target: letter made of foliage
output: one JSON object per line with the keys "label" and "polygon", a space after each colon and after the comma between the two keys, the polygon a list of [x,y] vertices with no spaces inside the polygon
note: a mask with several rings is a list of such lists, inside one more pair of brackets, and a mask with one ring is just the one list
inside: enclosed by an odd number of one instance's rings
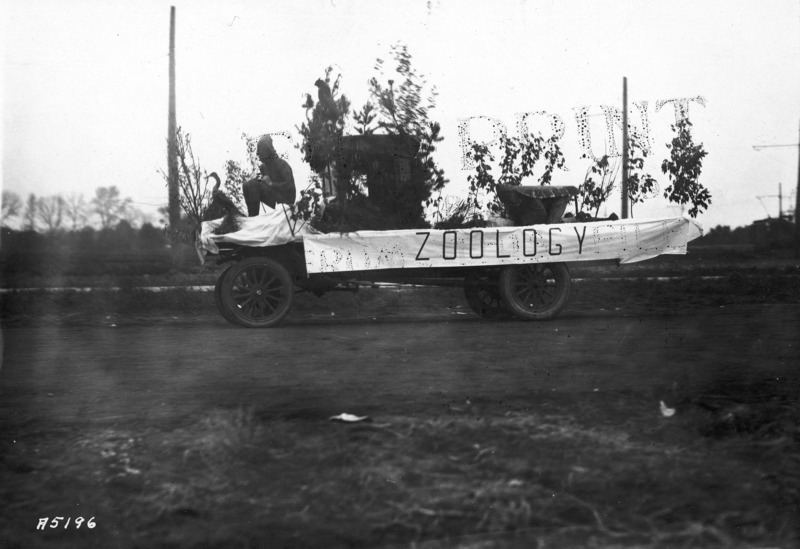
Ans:
{"label": "letter made of foliage", "polygon": [[489,197],[489,209],[492,210],[498,203],[492,199],[496,197],[497,182],[491,172],[494,157],[486,144],[474,143],[467,153],[468,160],[476,167],[473,174],[468,175],[467,180],[469,186],[468,197],[453,213],[450,220],[445,222],[455,227],[482,221],[484,217],[483,211],[483,202]]}
{"label": "letter made of foliage", "polygon": [[[620,171],[620,163],[612,161],[608,155],[604,155],[590,166],[587,170],[584,181],[579,187],[575,202],[578,216],[597,217],[601,207],[608,199],[616,185],[616,181]],[[643,173],[644,163],[647,156],[647,151],[636,134],[632,133],[628,143],[628,168],[627,189],[632,215],[634,205],[652,197],[658,192],[658,183],[649,173]]]}
{"label": "letter made of foliage", "polygon": [[633,211],[634,205],[652,197],[658,193],[658,182],[648,173],[643,173],[644,163],[647,156],[647,150],[640,141],[641,137],[632,131],[628,143],[628,176],[626,184],[630,205],[631,217],[633,217]]}
{"label": "letter made of foliage", "polygon": [[478,211],[481,207],[483,197],[486,201],[486,206],[492,212],[497,214],[502,213],[503,207],[497,196],[497,185],[520,185],[526,180],[535,176],[535,170],[543,160],[542,172],[537,181],[539,185],[549,185],[552,180],[552,175],[555,169],[564,167],[565,160],[555,137],[546,139],[540,135],[533,136],[528,135],[521,137],[500,136],[501,157],[499,163],[500,174],[496,180],[491,171],[491,164],[496,160],[486,145],[475,143],[467,153],[469,159],[475,167],[475,173],[468,176],[469,196],[467,203],[471,205],[474,215],[479,215]]}
{"label": "letter made of foliage", "polygon": [[589,218],[597,217],[600,208],[607,200],[614,188],[616,178],[619,172],[619,164],[611,161],[609,155],[605,155],[593,163],[587,170],[584,181],[578,188],[578,193],[575,199],[576,203],[576,214],[579,218],[582,214]]}
{"label": "letter made of foliage", "polygon": [[669,175],[670,185],[664,190],[664,196],[671,202],[683,205],[691,204],[688,214],[693,217],[697,216],[700,210],[706,210],[711,202],[711,193],[698,181],[702,170],[702,162],[707,153],[704,149],[703,144],[695,144],[692,137],[691,130],[692,125],[688,118],[684,118],[671,127],[676,134],[667,147],[670,151],[670,157],[662,162],[662,172]]}

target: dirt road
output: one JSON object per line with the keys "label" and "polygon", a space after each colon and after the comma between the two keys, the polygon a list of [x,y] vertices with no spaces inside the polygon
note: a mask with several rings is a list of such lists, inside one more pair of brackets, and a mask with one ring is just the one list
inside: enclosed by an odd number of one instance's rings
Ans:
{"label": "dirt road", "polygon": [[249,406],[267,413],[329,415],[341,412],[379,414],[400,411],[433,411],[469,399],[524,408],[540,390],[573,393],[630,390],[664,398],[687,395],[721,383],[754,383],[760,380],[785,380],[789,385],[798,383],[800,312],[796,306],[775,304],[714,307],[673,314],[591,310],[567,312],[551,323],[487,322],[457,309],[396,318],[341,319],[298,314],[278,329],[254,331],[233,327],[214,316],[163,323],[119,325],[110,320],[102,325],[15,327],[4,330],[3,364],[0,373],[0,415],[11,423],[37,421],[46,423],[176,419],[218,407]]}

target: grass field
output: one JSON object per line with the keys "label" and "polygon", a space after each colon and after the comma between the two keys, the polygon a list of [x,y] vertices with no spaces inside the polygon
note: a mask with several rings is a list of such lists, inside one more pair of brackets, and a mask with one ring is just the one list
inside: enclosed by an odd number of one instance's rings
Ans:
{"label": "grass field", "polygon": [[333,424],[311,413],[270,418],[246,409],[216,410],[187,423],[138,429],[114,426],[25,433],[13,447],[4,441],[3,476],[4,535],[8,537],[14,517],[62,514],[65,490],[102,511],[97,532],[22,530],[5,539],[5,547],[114,547],[195,547],[378,547],[415,543],[432,547],[797,547],[800,491],[800,436],[795,397],[776,384],[757,393],[730,386],[728,399],[747,398],[747,417],[727,416],[684,403],[675,419],[661,416],[650,400],[631,394],[617,394],[611,406],[606,395],[579,394],[569,398],[538,395],[533,409],[499,411],[492,402],[463,402],[444,410],[382,416],[369,423]]}

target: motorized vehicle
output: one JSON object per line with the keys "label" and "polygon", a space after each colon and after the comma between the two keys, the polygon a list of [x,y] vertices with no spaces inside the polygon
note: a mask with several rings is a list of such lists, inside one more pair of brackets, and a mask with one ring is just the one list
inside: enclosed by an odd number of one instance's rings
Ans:
{"label": "motorized vehicle", "polygon": [[[245,327],[273,327],[290,311],[295,293],[305,291],[320,295],[330,291],[351,290],[380,282],[418,285],[463,286],[468,307],[483,318],[515,317],[524,320],[550,320],[559,314],[568,302],[571,286],[568,262],[614,260],[621,263],[637,261],[665,253],[686,253],[686,243],[702,234],[698,224],[687,218],[640,221],[626,220],[567,223],[561,217],[568,199],[578,191],[575,187],[540,186],[504,188],[498,194],[519,221],[508,226],[449,229],[412,229],[298,234],[292,231],[277,237],[273,230],[264,240],[259,218],[243,218],[241,231],[222,235],[213,234],[214,222],[203,223],[202,247],[220,263],[230,264],[217,280],[214,299],[223,318]],[[400,142],[393,136],[345,136],[339,159],[351,169],[366,172],[366,186],[370,199],[380,208],[391,208],[393,194],[399,191],[408,175],[406,160],[417,152],[412,143]],[[285,212],[275,212],[272,222],[280,224]]]}

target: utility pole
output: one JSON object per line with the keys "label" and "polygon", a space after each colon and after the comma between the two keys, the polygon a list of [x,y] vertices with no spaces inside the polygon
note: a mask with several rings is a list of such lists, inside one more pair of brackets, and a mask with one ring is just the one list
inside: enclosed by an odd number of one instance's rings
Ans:
{"label": "utility pole", "polygon": [[779,206],[778,219],[783,219],[782,196],[782,185],[783,184],[779,183],[779,195],[760,195],[756,197],[761,203],[765,210],[769,219],[771,217],[767,208],[764,204],[763,199],[768,198],[778,198]]}
{"label": "utility pole", "polygon": [[622,219],[628,218],[628,187],[627,183],[628,177],[628,109],[627,86],[627,78],[623,76],[623,98],[622,121],[622,179],[621,192],[622,196],[621,215]]}
{"label": "utility pole", "polygon": [[796,258],[800,258],[800,136],[799,134],[798,143],[792,144],[781,144],[753,146],[754,150],[759,151],[765,148],[780,147],[795,147],[798,151],[798,173],[795,209],[793,218],[794,226],[794,252]]}
{"label": "utility pole", "polygon": [[170,9],[169,65],[169,101],[168,124],[168,148],[167,153],[168,159],[168,199],[169,223],[172,228],[176,227],[180,220],[179,188],[178,177],[177,148],[176,94],[175,89],[175,8],[173,5]]}
{"label": "utility pole", "polygon": [[793,220],[795,229],[794,233],[795,257],[800,259],[800,133],[799,131],[798,146],[798,177],[796,193],[796,200]]}

